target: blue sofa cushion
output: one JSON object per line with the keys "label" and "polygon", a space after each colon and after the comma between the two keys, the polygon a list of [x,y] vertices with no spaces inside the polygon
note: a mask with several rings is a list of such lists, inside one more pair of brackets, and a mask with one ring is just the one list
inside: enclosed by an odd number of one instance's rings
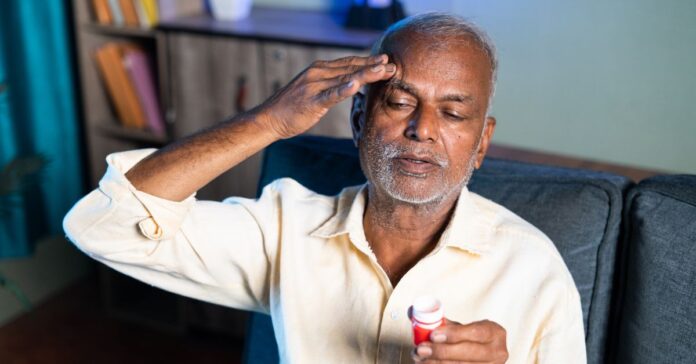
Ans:
{"label": "blue sofa cushion", "polygon": [[675,175],[654,177],[644,181],[630,191],[627,200],[626,217],[629,242],[626,246],[625,281],[620,316],[617,350],[618,363],[696,363],[696,176]]}
{"label": "blue sofa cushion", "polygon": [[[600,362],[604,356],[617,244],[620,226],[623,195],[630,183],[626,178],[603,173],[528,164],[488,158],[474,175],[469,186],[471,190],[503,205],[536,226],[552,239],[569,267],[581,295],[589,362]],[[350,140],[319,137],[299,137],[274,143],[265,152],[260,187],[280,177],[292,177],[307,187],[317,192],[330,195],[338,193],[343,187],[362,183],[366,180],[361,171],[357,151]],[[248,358],[254,357],[250,362],[259,363],[256,353],[268,354],[272,329],[267,318],[257,314],[252,319],[248,342]],[[278,362],[275,355],[270,362]]]}

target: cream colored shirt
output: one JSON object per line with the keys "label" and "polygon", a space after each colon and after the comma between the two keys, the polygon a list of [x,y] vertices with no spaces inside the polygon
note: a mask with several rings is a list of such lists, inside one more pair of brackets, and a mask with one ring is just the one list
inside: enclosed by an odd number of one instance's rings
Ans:
{"label": "cream colored shirt", "polygon": [[364,234],[362,219],[366,201],[366,186],[347,187],[338,196],[324,196],[311,191],[291,179],[280,179],[265,187],[259,200],[232,197],[222,202],[200,201],[191,196],[182,202],[172,202],[136,190],[123,174],[153,150],[138,150],[109,155],[108,170],[97,188],[77,203],[64,219],[64,228],[71,241],[89,256],[127,275],[175,293],[231,307],[271,314],[282,363],[412,363],[412,329],[406,311],[416,297],[429,294],[442,300],[446,318],[464,323],[486,319],[499,323],[506,329],[510,363],[586,363],[580,299],[573,281],[556,248],[544,234],[503,207],[464,188],[459,197],[454,215],[434,250],[415,265],[394,288],[378,263]]}

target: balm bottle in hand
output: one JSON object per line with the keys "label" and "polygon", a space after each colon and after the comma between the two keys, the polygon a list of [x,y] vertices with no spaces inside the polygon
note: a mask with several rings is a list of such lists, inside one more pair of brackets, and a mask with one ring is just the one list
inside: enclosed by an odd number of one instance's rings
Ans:
{"label": "balm bottle in hand", "polygon": [[428,296],[423,296],[416,299],[412,307],[412,314],[411,318],[413,330],[414,343],[416,346],[425,341],[428,341],[430,333],[439,326],[444,325],[444,316],[441,302],[436,298]]}

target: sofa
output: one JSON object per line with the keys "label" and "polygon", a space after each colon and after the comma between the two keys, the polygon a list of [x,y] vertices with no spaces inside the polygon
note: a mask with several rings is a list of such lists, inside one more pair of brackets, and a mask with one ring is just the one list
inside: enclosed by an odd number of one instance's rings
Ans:
{"label": "sofa", "polygon": [[[551,238],[568,266],[580,293],[586,337],[588,363],[696,363],[696,175],[657,176],[635,184],[624,177],[602,172],[546,166],[491,158],[487,158],[480,169],[475,172],[469,185],[470,190],[503,205],[536,226]],[[363,183],[365,179],[360,168],[357,151],[351,140],[309,136],[302,136],[277,142],[267,148],[264,156],[259,187],[264,186],[277,178],[291,177],[318,193],[337,194],[343,187]],[[277,363],[279,359],[270,316],[253,313],[250,319],[243,361],[247,363]]]}

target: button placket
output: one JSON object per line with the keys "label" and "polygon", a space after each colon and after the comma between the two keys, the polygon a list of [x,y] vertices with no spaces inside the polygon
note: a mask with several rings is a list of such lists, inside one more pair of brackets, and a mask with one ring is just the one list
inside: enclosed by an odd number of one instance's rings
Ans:
{"label": "button placket", "polygon": [[[409,326],[407,323],[407,318],[405,302],[401,293],[403,289],[400,290],[398,285],[388,297],[382,316],[382,322],[380,326],[380,341],[378,349],[378,363],[397,363],[401,361],[401,355],[404,343],[409,342],[407,337]],[[388,341],[392,345],[385,345]]]}

